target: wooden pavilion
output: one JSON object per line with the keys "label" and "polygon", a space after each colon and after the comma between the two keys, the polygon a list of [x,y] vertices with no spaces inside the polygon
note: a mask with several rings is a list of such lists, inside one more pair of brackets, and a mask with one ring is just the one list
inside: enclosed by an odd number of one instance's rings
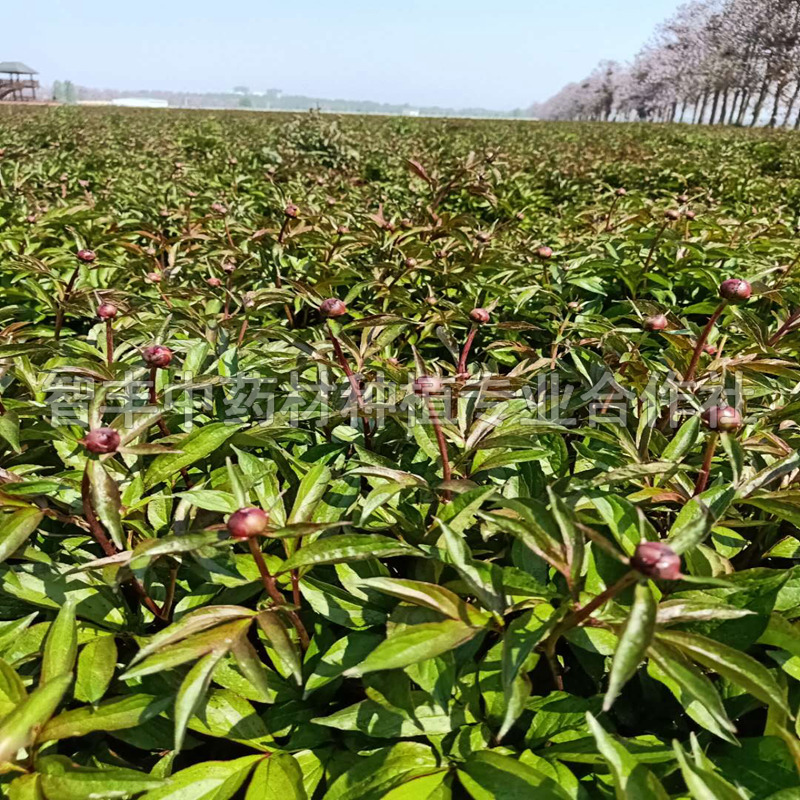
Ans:
{"label": "wooden pavilion", "polygon": [[34,77],[38,72],[21,62],[0,62],[0,101],[5,100],[20,101],[36,99],[36,91],[39,87],[39,83]]}

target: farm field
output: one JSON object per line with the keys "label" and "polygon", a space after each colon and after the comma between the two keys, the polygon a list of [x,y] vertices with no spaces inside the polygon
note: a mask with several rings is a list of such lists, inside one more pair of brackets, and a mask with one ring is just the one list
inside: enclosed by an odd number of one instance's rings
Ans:
{"label": "farm field", "polygon": [[800,389],[800,139],[795,133],[702,126],[492,121],[14,106],[0,111],[0,798],[33,800],[129,797],[145,800],[414,800],[550,798],[797,798],[800,784]]}

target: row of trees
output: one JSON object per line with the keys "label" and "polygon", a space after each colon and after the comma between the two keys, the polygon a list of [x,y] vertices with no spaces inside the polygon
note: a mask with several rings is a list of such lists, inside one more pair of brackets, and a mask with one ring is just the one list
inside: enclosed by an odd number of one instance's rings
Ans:
{"label": "row of trees", "polygon": [[53,82],[52,91],[52,97],[55,102],[70,104],[77,104],[78,97],[78,93],[74,84],[70,81],[63,81],[57,80]]}
{"label": "row of trees", "polygon": [[532,106],[531,113],[542,119],[682,121],[691,123],[782,126],[800,129],[800,0],[694,0],[681,6],[671,18],[662,24],[630,64],[604,61],[583,81],[569,84],[546,102]]}

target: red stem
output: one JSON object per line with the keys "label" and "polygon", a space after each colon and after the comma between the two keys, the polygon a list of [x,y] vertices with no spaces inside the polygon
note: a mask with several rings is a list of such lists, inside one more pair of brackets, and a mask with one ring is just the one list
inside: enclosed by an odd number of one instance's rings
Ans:
{"label": "red stem", "polygon": [[708,321],[696,343],[695,349],[687,371],[684,377],[684,382],[689,383],[694,379],[697,367],[704,348],[711,331],[727,305],[727,301],[723,301],[714,312]]}
{"label": "red stem", "polygon": [[328,335],[334,349],[337,360],[348,378],[358,406],[364,415],[363,422],[365,443],[371,448],[371,434],[369,422],[366,416],[367,411],[359,381],[351,369],[337,337],[328,323]]}
{"label": "red stem", "polygon": [[[432,398],[428,396],[427,401],[430,417],[435,433],[442,462],[443,481],[448,483],[451,479],[451,470],[446,442],[441,425],[441,423]],[[451,498],[451,494],[449,490],[443,491],[443,502],[448,503]]]}
{"label": "red stem", "polygon": [[107,362],[109,367],[113,365],[114,345],[113,328],[112,319],[106,319],[106,336],[107,358]]}
{"label": "red stem", "polygon": [[708,483],[711,465],[715,452],[718,437],[718,433],[715,431],[711,433],[707,443],[702,466],[697,478],[693,496],[701,494],[706,488]]}
{"label": "red stem", "polygon": [[772,347],[792,328],[800,317],[800,309],[798,309],[792,313],[781,327],[768,341],[768,345]]}
{"label": "red stem", "polygon": [[[255,537],[249,537],[248,542],[249,548],[261,576],[264,587],[275,604],[279,606],[285,605],[285,599],[278,588],[275,579],[269,571],[258,543]],[[286,611],[298,634],[303,650],[307,650],[309,643],[309,637],[304,625],[295,611]]]}
{"label": "red stem", "polygon": [[458,371],[459,375],[467,374],[467,363],[469,354],[477,331],[477,325],[472,325],[461,353],[458,365]]}

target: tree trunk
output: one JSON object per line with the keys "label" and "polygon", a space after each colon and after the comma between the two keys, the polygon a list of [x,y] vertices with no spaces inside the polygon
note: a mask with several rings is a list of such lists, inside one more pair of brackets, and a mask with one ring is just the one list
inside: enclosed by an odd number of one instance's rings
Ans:
{"label": "tree trunk", "polygon": [[768,93],[771,82],[768,78],[764,80],[753,111],[750,127],[754,127],[757,123],[761,115],[761,112]]}
{"label": "tree trunk", "polygon": [[709,124],[714,124],[720,96],[720,90],[717,88],[714,93],[712,107],[709,122]]}
{"label": "tree trunk", "polygon": [[705,111],[708,99],[708,93],[704,92],[702,96],[702,100],[700,108],[698,120],[698,124],[703,124],[704,121]]}
{"label": "tree trunk", "polygon": [[778,83],[776,87],[774,101],[768,125],[771,128],[775,128],[777,123],[777,119],[780,106],[780,103],[786,83],[786,81],[782,79]]}
{"label": "tree trunk", "polygon": [[785,127],[788,125],[798,99],[800,96],[800,79],[798,79],[795,85],[795,89],[786,110],[781,127]]}
{"label": "tree trunk", "polygon": [[727,112],[729,93],[729,89],[725,88],[723,95],[723,100],[721,109],[717,124],[725,124],[727,116]]}
{"label": "tree trunk", "polygon": [[751,94],[749,89],[744,89],[735,125],[739,126],[743,125],[747,110],[749,105]]}
{"label": "tree trunk", "polygon": [[738,101],[741,95],[741,90],[737,89],[734,94],[734,97],[731,105],[729,117],[727,121],[727,125],[732,125],[734,120]]}
{"label": "tree trunk", "polygon": [[681,109],[678,121],[682,123],[684,122],[687,105],[687,100],[685,97],[683,100]]}

